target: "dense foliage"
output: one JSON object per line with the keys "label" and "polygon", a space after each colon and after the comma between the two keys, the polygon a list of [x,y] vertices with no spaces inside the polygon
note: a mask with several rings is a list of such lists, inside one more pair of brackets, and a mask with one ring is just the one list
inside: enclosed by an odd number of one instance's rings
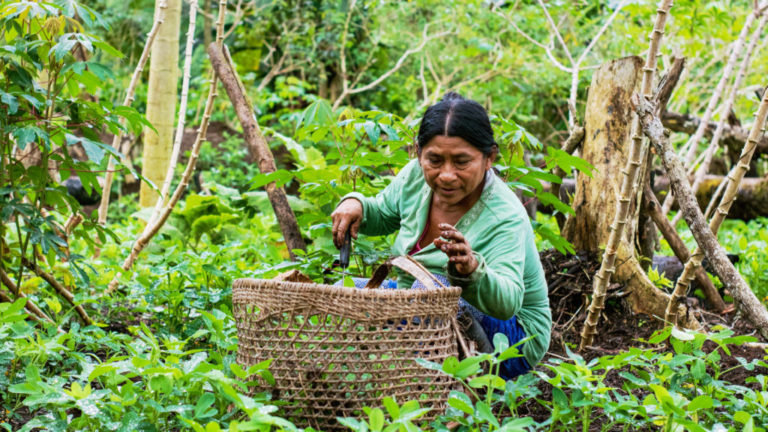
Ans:
{"label": "dense foliage", "polygon": [[[100,0],[86,4],[70,0],[48,2],[3,0],[0,9],[0,270],[11,283],[0,287],[13,301],[0,303],[0,426],[6,430],[295,430],[294,424],[280,416],[283,402],[249,390],[254,375],[271,381],[268,361],[245,370],[235,362],[237,339],[231,308],[231,281],[241,277],[268,278],[295,267],[319,282],[340,279],[333,265],[337,252],[331,243],[329,215],[341,196],[353,190],[372,195],[383,188],[413,155],[413,139],[421,110],[447,90],[457,90],[486,104],[502,151],[496,167],[510,186],[564,214],[573,211],[544,188],[555,168],[590,173],[589,164],[559,149],[566,134],[571,76],[552,64],[546,50],[530,42],[521,32],[549,47],[561,63],[580,55],[620,2],[552,2],[548,5],[570,53],[551,43],[547,20],[537,2],[437,1],[255,1],[230,5],[225,38],[278,163],[278,171],[262,175],[252,161],[230,104],[221,91],[211,120],[224,131],[201,148],[198,178],[131,271],[122,275],[116,295],[102,296],[150,214],[124,186],[139,175],[141,130],[149,126],[144,117],[147,86],[140,82],[134,106],[119,106],[153,18],[153,2]],[[437,364],[422,363],[462,381],[468,391],[452,393],[447,412],[431,425],[418,422],[425,409],[415,401],[385,401],[383,408],[372,407],[359,419],[341,420],[354,431],[435,430],[762,430],[768,420],[766,376],[758,373],[743,385],[728,382],[720,365],[720,353],[753,340],[724,329],[708,334],[665,329],[638,348],[585,361],[579,354],[549,359],[534,372],[507,383],[493,373],[494,364],[518,352],[503,339],[495,339],[497,353]],[[751,1],[690,1],[677,4],[667,43],[688,58],[687,75],[671,103],[671,109],[687,113],[704,105]],[[768,303],[768,219],[729,222],[719,235],[727,250],[740,254],[739,270],[762,300]],[[648,1],[627,2],[582,66],[644,51],[654,5]],[[69,216],[84,211],[62,182],[78,177],[87,193],[98,190],[110,156],[118,161],[108,224],[100,227],[93,212],[69,235],[64,228]],[[292,263],[263,187],[273,181],[286,189],[309,248]],[[391,237],[362,237],[357,243],[351,272],[365,276],[386,257]],[[202,44],[194,50],[188,117],[197,126],[206,95],[208,66]],[[572,251],[551,216],[540,214],[534,222],[539,248]],[[576,112],[582,112],[591,69],[586,68],[578,79]],[[94,322],[88,323],[49,280],[59,281]],[[750,91],[734,108],[739,118],[751,115],[755,100]],[[746,82],[766,75],[768,56],[758,56]],[[53,322],[33,322],[24,306],[34,303]],[[107,144],[120,129],[130,142],[122,153]],[[768,368],[764,359],[743,360],[735,369]],[[204,21],[213,20],[215,1],[203,0]],[[212,37],[210,24],[195,30],[201,42]],[[536,409],[549,413],[545,420],[521,415]],[[659,64],[663,70],[671,61],[666,54]]]}

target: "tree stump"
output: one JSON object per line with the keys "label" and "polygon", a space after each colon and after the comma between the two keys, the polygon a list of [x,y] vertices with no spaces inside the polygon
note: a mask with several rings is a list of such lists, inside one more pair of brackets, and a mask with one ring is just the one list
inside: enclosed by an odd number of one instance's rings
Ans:
{"label": "tree stump", "polygon": [[[588,93],[585,118],[585,135],[580,156],[596,168],[592,177],[578,173],[576,181],[576,191],[572,205],[576,214],[569,217],[563,230],[564,237],[570,241],[577,250],[600,252],[607,242],[617,205],[623,170],[626,164],[631,138],[631,126],[634,114],[629,102],[630,98],[639,88],[644,60],[636,55],[604,63],[594,74]],[[638,225],[638,217],[641,200],[638,193],[630,204],[630,219],[617,252],[615,276],[611,282],[622,284],[628,294],[627,301],[634,312],[664,318],[669,296],[654,286],[641,266],[634,248]],[[691,317],[686,323],[688,327],[698,328],[696,320]],[[641,175],[639,182],[647,181],[646,175]],[[646,166],[641,166],[640,173],[646,173]],[[683,309],[678,316],[687,317]]]}

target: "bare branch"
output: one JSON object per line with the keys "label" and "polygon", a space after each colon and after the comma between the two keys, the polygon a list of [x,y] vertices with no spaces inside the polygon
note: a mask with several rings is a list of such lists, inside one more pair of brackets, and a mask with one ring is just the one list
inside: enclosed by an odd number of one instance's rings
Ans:
{"label": "bare branch", "polygon": [[[394,73],[401,68],[408,57],[422,50],[429,41],[443,37],[454,33],[451,31],[440,32],[432,35],[428,35],[428,25],[425,25],[422,40],[420,44],[413,48],[411,48],[404,52],[393,67],[371,82],[364,86],[351,89],[347,87],[346,79],[343,79],[343,89],[341,94],[336,100],[333,105],[333,109],[338,108],[345,99],[350,95],[367,91],[375,87]],[[344,58],[342,55],[342,63],[344,66]]]}
{"label": "bare branch", "polygon": [[556,24],[555,24],[542,0],[537,0],[543,11],[558,41],[561,45],[567,57],[572,65],[577,65],[573,58],[558,29]]}

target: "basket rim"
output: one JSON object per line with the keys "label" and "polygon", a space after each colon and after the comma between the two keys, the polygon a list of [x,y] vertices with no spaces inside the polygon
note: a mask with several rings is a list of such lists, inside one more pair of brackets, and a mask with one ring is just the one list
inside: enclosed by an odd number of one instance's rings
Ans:
{"label": "basket rim", "polygon": [[441,297],[459,297],[463,288],[454,286],[433,288],[427,287],[416,289],[404,289],[370,288],[366,289],[315,283],[280,281],[276,281],[268,279],[244,278],[238,278],[232,282],[234,298],[238,292],[245,292],[257,290],[266,291],[281,289],[290,291],[315,292],[326,296],[331,295],[343,297],[384,298],[390,299],[397,298],[419,299],[426,297],[430,298]]}

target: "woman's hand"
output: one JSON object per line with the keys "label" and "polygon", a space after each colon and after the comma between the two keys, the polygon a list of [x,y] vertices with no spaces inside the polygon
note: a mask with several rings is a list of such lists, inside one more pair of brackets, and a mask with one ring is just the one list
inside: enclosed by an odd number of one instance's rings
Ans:
{"label": "woman's hand", "polygon": [[331,215],[333,223],[332,228],[333,241],[335,246],[340,249],[344,242],[344,238],[347,230],[351,227],[351,234],[353,238],[357,239],[360,225],[363,215],[363,207],[361,202],[353,198],[343,200]]}
{"label": "woman's hand", "polygon": [[449,224],[442,223],[438,226],[441,231],[441,237],[434,239],[434,245],[448,255],[450,263],[454,265],[458,273],[463,276],[467,276],[474,272],[479,264],[472,251],[470,244],[461,233]]}

